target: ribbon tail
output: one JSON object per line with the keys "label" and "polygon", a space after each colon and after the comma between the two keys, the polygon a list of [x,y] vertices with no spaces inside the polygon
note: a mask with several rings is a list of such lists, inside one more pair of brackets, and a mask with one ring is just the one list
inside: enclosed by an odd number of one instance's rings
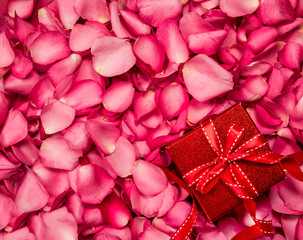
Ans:
{"label": "ribbon tail", "polygon": [[303,173],[298,165],[298,163],[292,156],[291,158],[292,154],[291,156],[287,157],[281,161],[281,163],[283,170],[288,172],[291,176],[300,181],[303,182]]}

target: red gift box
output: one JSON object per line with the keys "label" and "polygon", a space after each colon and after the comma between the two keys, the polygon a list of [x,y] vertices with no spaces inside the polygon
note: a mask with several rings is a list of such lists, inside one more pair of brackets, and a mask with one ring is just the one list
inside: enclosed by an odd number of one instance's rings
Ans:
{"label": "red gift box", "polygon": [[[179,175],[183,176],[202,165],[206,165],[212,163],[214,159],[218,159],[213,147],[209,143],[204,132],[204,128],[200,127],[188,133],[166,148],[171,156],[175,166],[175,170]],[[210,221],[212,222],[218,219],[239,205],[243,202],[228,185],[220,179],[218,181],[209,192],[203,193],[197,190],[195,185],[190,186],[190,188],[200,206]],[[259,132],[241,104],[237,104],[222,114],[213,119],[212,122],[223,146],[226,144],[226,137],[229,130],[232,125],[241,126],[244,130],[242,137],[237,145],[245,144],[248,141],[258,135],[264,144],[253,152],[258,155],[269,152],[265,139]],[[274,164],[268,164],[241,159],[236,162],[240,167],[257,190],[258,194],[264,192],[272,186],[285,178],[285,176],[278,162]]]}

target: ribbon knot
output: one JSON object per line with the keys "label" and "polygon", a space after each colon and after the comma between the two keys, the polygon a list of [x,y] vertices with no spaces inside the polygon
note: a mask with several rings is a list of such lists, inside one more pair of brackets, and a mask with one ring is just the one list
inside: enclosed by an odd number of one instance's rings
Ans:
{"label": "ribbon knot", "polygon": [[257,190],[246,174],[242,169],[237,162],[241,159],[260,163],[273,164],[278,162],[284,157],[269,151],[258,153],[257,150],[267,144],[265,140],[261,134],[257,134],[244,143],[240,145],[239,144],[243,137],[245,129],[235,124],[231,125],[227,132],[224,147],[212,120],[209,121],[200,126],[211,148],[217,156],[213,161],[201,165],[187,172],[183,177],[188,186],[192,186],[196,184],[196,190],[206,193],[210,191],[217,183],[220,179],[239,197],[243,199],[252,199],[258,196],[259,194]]}

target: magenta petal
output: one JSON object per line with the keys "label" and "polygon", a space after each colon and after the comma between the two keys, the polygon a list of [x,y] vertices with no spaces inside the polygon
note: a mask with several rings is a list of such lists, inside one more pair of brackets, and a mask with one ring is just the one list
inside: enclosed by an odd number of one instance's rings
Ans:
{"label": "magenta petal", "polygon": [[[18,189],[15,198],[16,207],[23,213],[28,212],[39,210],[45,206],[48,200],[49,196],[48,194],[42,186],[38,178],[34,172],[32,170],[28,169],[25,175],[22,180],[21,184]],[[32,200],[34,199],[35,201]]]}
{"label": "magenta petal", "polygon": [[122,112],[126,110],[131,104],[132,103],[135,90],[132,83],[128,82],[118,82],[113,84],[105,91],[105,92],[103,96],[103,104],[105,108],[109,111],[114,112]]}
{"label": "magenta petal", "polygon": [[53,99],[51,103],[46,106],[41,112],[41,120],[44,130],[46,134],[52,134],[61,131],[65,129],[71,125],[75,117],[75,110],[67,105],[57,100]]}
{"label": "magenta petal", "polygon": [[53,31],[50,31],[46,32],[42,32],[34,41],[30,46],[29,49],[31,53],[31,56],[34,62],[39,64],[44,65],[50,64],[67,57],[69,55],[70,51],[68,44],[63,34],[59,32]]}
{"label": "magenta petal", "polygon": [[206,101],[225,93],[231,90],[233,86],[233,78],[231,74],[220,66],[219,64],[209,57],[205,55],[201,54],[196,56],[184,64],[183,70],[182,70],[184,81],[187,87],[190,94],[197,100],[201,102]]}
{"label": "magenta petal", "polygon": [[120,137],[117,142],[115,151],[106,157],[106,158],[109,163],[120,177],[125,177],[131,174],[131,170],[133,165],[135,161],[135,150],[132,144],[126,139],[122,137]]}
{"label": "magenta petal", "polygon": [[1,54],[0,59],[0,67],[6,67],[12,64],[14,60],[15,56],[14,52],[6,35],[5,31],[4,31],[0,33],[0,50]]}
{"label": "magenta petal", "polygon": [[105,170],[98,166],[93,164],[88,164],[90,165],[85,165],[79,168],[77,174],[77,192],[84,203],[94,204],[98,204],[102,202],[105,197],[111,192],[115,184],[112,178],[108,174]]}
{"label": "magenta petal", "polygon": [[188,117],[187,117],[189,122],[194,125],[206,117],[210,111],[214,108],[215,102],[211,100],[203,102],[200,102],[195,99],[193,99],[189,102],[188,109]]}
{"label": "magenta petal", "polygon": [[220,9],[228,15],[228,16],[233,17],[238,17],[253,13],[258,7],[259,5],[259,0],[244,1],[232,0],[220,0]]}
{"label": "magenta petal", "polygon": [[75,2],[75,0],[66,0],[64,1],[56,1],[57,3],[59,15],[61,22],[66,29],[72,29],[74,25],[77,21],[79,17],[79,16],[75,10],[74,6]]}
{"label": "magenta petal", "polygon": [[101,212],[100,206],[96,205],[86,205],[83,212],[83,223],[87,226],[93,227],[97,227],[105,223],[104,218]]}
{"label": "magenta petal", "polygon": [[26,239],[27,240],[36,240],[35,236],[29,231],[28,227],[25,226],[25,227],[18,229],[12,232],[6,233],[3,234],[3,240],[22,240]]}
{"label": "magenta petal", "polygon": [[27,136],[28,132],[28,124],[26,120],[23,116],[22,114],[19,110],[15,110],[11,109],[8,113],[0,134],[0,144],[5,148],[15,144],[21,141]]}
{"label": "magenta petal", "polygon": [[14,62],[11,67],[13,73],[16,77],[21,78],[25,78],[31,71],[33,67],[33,63],[32,62],[29,58],[25,57],[21,51],[17,51],[15,52],[16,56]]}
{"label": "magenta petal", "polygon": [[131,228],[132,234],[134,238],[134,239],[138,239],[138,235],[142,232],[144,231],[144,226],[150,225],[151,224],[149,220],[149,219],[142,217],[139,216],[134,218],[131,221]]}
{"label": "magenta petal", "polygon": [[127,206],[115,193],[111,193],[110,195],[105,198],[102,202],[100,206],[102,214],[106,222],[110,225],[116,228],[122,228],[127,225],[129,221],[131,216],[130,211]]}
{"label": "magenta petal", "polygon": [[148,91],[140,93],[136,92],[134,96],[134,103],[133,101],[134,111],[135,117],[139,120],[146,115],[150,113],[156,108],[155,97],[155,92],[153,91]]}
{"label": "magenta petal", "polygon": [[186,44],[182,36],[179,31],[179,29],[177,23],[173,21],[169,21],[164,23],[158,27],[156,34],[156,36],[158,40],[163,46],[167,55],[168,59],[172,62],[179,63],[184,63],[189,57],[189,52]]}
{"label": "magenta petal", "polygon": [[282,228],[283,228],[285,235],[287,240],[294,240],[298,239],[296,236],[296,229],[300,216],[287,215],[283,214],[281,217]]}
{"label": "magenta petal", "polygon": [[1,127],[6,118],[6,116],[8,112],[10,105],[10,98],[5,94],[1,91],[0,92],[0,125]]}
{"label": "magenta petal", "polygon": [[132,111],[128,111],[124,116],[124,120],[127,126],[134,134],[136,138],[136,140],[140,140],[138,141],[145,140],[147,137],[148,133],[148,129],[136,121],[135,118],[134,114]]}
{"label": "magenta petal", "polygon": [[258,53],[262,51],[264,49],[276,39],[278,35],[276,28],[267,26],[263,26],[265,27],[262,27],[252,31],[249,36],[247,40],[247,45],[252,49],[254,53]]}
{"label": "magenta petal", "polygon": [[17,16],[15,17],[14,26],[14,31],[17,38],[23,43],[25,43],[26,37],[27,37],[29,33],[31,33],[35,31],[35,27],[30,23],[24,20]]}
{"label": "magenta petal", "polygon": [[21,18],[25,19],[31,16],[34,7],[35,1],[33,0],[10,0],[9,2],[8,0],[7,10],[10,17],[14,18],[16,14]]}
{"label": "magenta petal", "polygon": [[98,21],[102,23],[104,23],[108,22],[110,18],[107,5],[105,0],[93,0],[89,1],[83,0],[76,0],[75,3],[74,7],[77,13],[84,19],[91,21]]}
{"label": "magenta petal", "polygon": [[282,71],[278,68],[274,67],[272,71],[269,80],[268,78],[268,83],[269,87],[266,97],[270,99],[274,99],[281,94],[282,91],[284,86],[284,79]]}
{"label": "magenta petal", "polygon": [[158,167],[153,164],[143,160],[137,160],[132,170],[134,181],[139,191],[148,196],[153,196],[160,193],[167,187],[168,181],[166,176],[162,170]]}
{"label": "magenta petal", "polygon": [[162,240],[169,240],[170,238],[170,236],[163,232],[159,230],[155,227],[151,225],[144,229],[144,231],[140,234],[139,235],[137,239],[140,240],[155,240],[153,239]]}
{"label": "magenta petal", "polygon": [[302,61],[303,56],[303,52],[302,47],[300,44],[291,42],[288,42],[284,48],[282,50],[279,55],[279,59],[282,64],[286,67],[292,69],[300,69],[300,65]]}
{"label": "magenta petal", "polygon": [[41,160],[44,166],[57,169],[70,170],[74,169],[77,164],[78,164],[78,160],[81,155],[81,151],[72,149],[68,146],[68,142],[62,137],[51,137],[46,139],[43,143],[40,148],[40,154]]}
{"label": "magenta petal", "polygon": [[95,235],[95,239],[93,240],[132,240],[132,236],[130,228],[127,226],[123,228],[120,229],[112,227],[108,225],[109,226],[107,226],[97,234]]}
{"label": "magenta petal", "polygon": [[119,129],[115,128],[116,127],[106,125],[100,121],[91,119],[93,120],[87,120],[86,126],[87,130],[90,135],[92,139],[100,150],[107,154],[110,154],[116,150],[116,144],[120,136],[120,132]]}
{"label": "magenta petal", "polygon": [[25,139],[18,143],[12,146],[12,149],[15,155],[19,158],[21,162],[28,166],[30,166],[34,164],[39,158],[39,152],[38,148],[34,145],[33,141],[28,135]]}
{"label": "magenta petal", "polygon": [[91,49],[91,52],[93,56],[93,65],[96,71],[101,75],[106,77],[110,77],[124,73],[130,69],[135,63],[136,59],[132,51],[131,45],[129,41],[109,36],[106,36],[96,39]]}

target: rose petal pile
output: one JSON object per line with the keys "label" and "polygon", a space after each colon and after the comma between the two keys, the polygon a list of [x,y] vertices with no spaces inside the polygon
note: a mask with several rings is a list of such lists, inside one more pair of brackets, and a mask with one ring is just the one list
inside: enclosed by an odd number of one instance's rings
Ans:
{"label": "rose petal pile", "polygon": [[[168,240],[187,217],[191,209],[187,193],[177,185],[169,181],[159,167],[169,167],[171,160],[162,148],[211,115],[219,114],[237,102],[243,103],[260,131],[266,135],[272,150],[281,154],[290,154],[301,150],[303,142],[303,84],[302,71],[303,49],[303,0],[252,0],[248,1],[228,0],[90,0],[2,0],[0,6],[0,239],[61,240],[65,239],[122,240]],[[303,239],[303,184],[290,177],[271,189],[268,197],[263,194],[258,200],[257,218],[273,219],[276,235],[265,239]],[[195,239],[230,239],[253,222],[245,211],[241,208],[219,221],[216,227],[199,215],[194,228]]]}

